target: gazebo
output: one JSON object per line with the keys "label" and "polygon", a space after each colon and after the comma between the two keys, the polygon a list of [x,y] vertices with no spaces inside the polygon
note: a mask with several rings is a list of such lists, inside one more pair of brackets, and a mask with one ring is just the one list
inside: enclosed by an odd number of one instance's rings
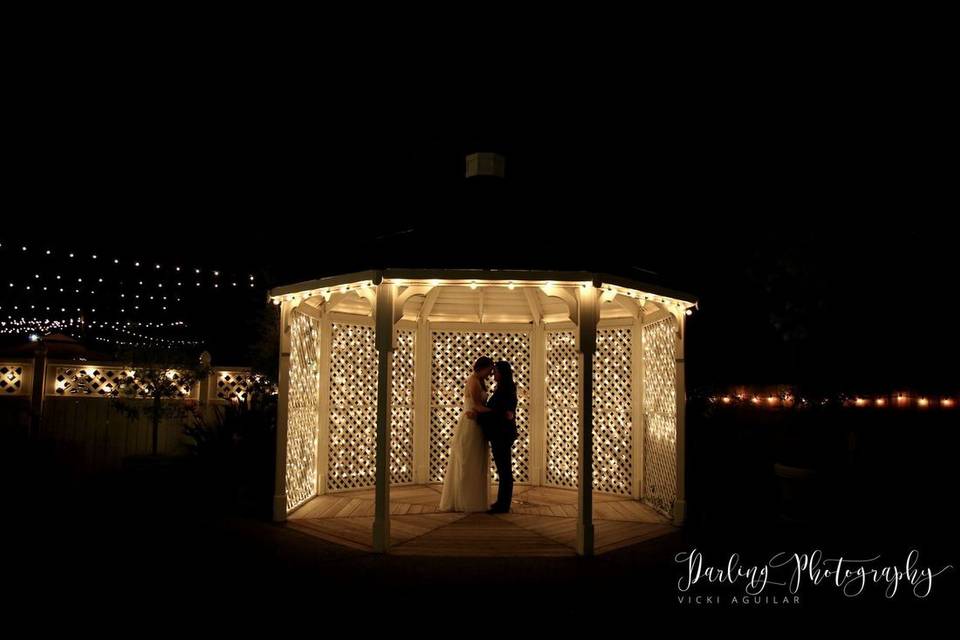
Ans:
{"label": "gazebo", "polygon": [[[594,501],[613,509],[640,509],[669,526],[681,526],[685,513],[684,470],[684,326],[697,301],[689,295],[617,276],[586,272],[388,269],[346,274],[277,287],[269,295],[281,312],[279,393],[274,514],[275,521],[295,520],[311,510],[349,510],[347,498],[366,492],[370,503],[369,547],[378,553],[391,550],[391,514],[391,494],[412,496],[442,482],[452,430],[460,414],[463,384],[477,356],[486,355],[513,363],[520,396],[517,418],[520,435],[513,449],[514,474],[521,499],[524,490],[571,496],[568,505],[550,506],[575,516],[570,532],[571,553],[594,554]],[[425,500],[407,499],[404,503],[426,505]]]}

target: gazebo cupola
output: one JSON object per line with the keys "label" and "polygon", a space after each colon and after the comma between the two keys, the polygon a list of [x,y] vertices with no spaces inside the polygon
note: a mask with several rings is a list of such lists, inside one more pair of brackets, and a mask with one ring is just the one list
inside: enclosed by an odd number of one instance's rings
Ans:
{"label": "gazebo cupola", "polygon": [[521,396],[517,416],[520,435],[512,451],[516,482],[578,491],[577,551],[585,555],[593,552],[592,492],[616,494],[641,501],[679,524],[684,520],[684,325],[696,302],[691,296],[623,278],[589,272],[494,271],[388,269],[325,278],[274,288],[269,296],[282,310],[275,519],[283,520],[317,495],[376,487],[373,548],[385,552],[389,547],[390,485],[442,483],[448,454],[448,442],[461,410],[462,387],[474,360],[482,354],[512,362]]}

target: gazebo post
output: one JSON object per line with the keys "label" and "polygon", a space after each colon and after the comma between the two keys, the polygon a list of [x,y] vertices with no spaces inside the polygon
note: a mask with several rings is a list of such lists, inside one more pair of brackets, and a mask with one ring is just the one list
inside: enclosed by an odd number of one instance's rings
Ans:
{"label": "gazebo post", "polygon": [[682,312],[677,315],[677,328],[675,336],[675,374],[676,396],[676,452],[677,494],[674,506],[673,521],[675,526],[680,526],[684,523],[686,512],[685,487],[685,411],[686,405],[684,345],[685,339],[685,314]]}
{"label": "gazebo post", "polygon": [[592,454],[593,398],[593,358],[596,348],[598,313],[597,288],[593,285],[579,288],[578,323],[578,350],[581,355],[579,407],[580,441],[579,451],[578,480],[577,553],[584,556],[592,556],[594,551],[594,530],[592,516],[592,493],[593,477]]}
{"label": "gazebo post", "polygon": [[390,541],[390,485],[389,452],[391,432],[391,380],[393,352],[395,348],[394,313],[395,284],[384,282],[381,277],[376,283],[375,328],[375,338],[378,356],[377,418],[376,433],[375,476],[375,507],[373,533],[373,547],[375,552],[383,553],[389,551]]}
{"label": "gazebo post", "polygon": [[291,344],[290,317],[292,311],[290,302],[282,301],[280,307],[280,350],[277,412],[275,466],[275,486],[273,504],[273,521],[282,522],[286,520],[287,501],[286,496],[287,438],[288,413],[289,375]]}

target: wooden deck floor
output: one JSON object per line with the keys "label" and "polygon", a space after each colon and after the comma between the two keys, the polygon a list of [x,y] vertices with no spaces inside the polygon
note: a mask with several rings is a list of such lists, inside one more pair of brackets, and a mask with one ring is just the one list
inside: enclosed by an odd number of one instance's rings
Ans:
{"label": "wooden deck floor", "polygon": [[[403,555],[474,556],[574,556],[576,536],[577,491],[557,488],[516,486],[511,513],[498,515],[449,513],[439,512],[440,484],[391,487],[391,553]],[[374,501],[374,489],[317,496],[288,517],[287,526],[307,534],[356,549],[371,551]],[[598,554],[677,531],[665,518],[643,503],[624,497],[594,493],[595,550]]]}

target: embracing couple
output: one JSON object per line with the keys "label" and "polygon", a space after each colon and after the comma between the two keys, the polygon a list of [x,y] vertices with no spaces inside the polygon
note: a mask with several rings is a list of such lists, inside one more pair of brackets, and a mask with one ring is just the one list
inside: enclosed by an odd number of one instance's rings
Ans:
{"label": "embracing couple", "polygon": [[[509,512],[512,499],[513,483],[511,464],[511,448],[518,435],[515,418],[517,404],[517,392],[510,363],[503,361],[495,362],[485,355],[476,361],[464,388],[464,409],[450,442],[450,451],[439,507],[441,511],[504,513]],[[499,478],[498,499],[489,506],[489,471],[488,462],[491,449]],[[484,381],[492,372],[497,384],[494,392],[488,399]]]}

